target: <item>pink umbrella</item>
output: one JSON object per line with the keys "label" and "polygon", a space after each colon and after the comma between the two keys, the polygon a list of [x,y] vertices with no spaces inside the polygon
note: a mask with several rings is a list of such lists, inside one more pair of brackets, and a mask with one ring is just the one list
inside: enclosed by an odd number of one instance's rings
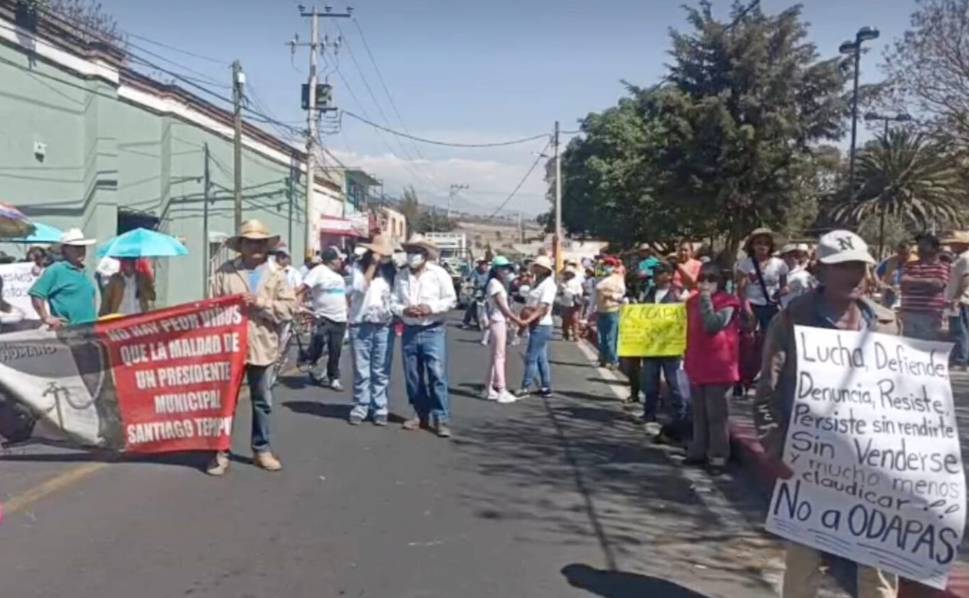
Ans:
{"label": "pink umbrella", "polygon": [[35,229],[34,225],[30,223],[27,217],[18,209],[8,204],[0,202],[0,237],[5,238],[19,238],[27,236],[33,233]]}

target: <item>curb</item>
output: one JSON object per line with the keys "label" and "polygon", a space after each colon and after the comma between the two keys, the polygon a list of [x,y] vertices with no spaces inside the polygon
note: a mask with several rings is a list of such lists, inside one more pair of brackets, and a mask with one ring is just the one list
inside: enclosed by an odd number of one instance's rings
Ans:
{"label": "curb", "polygon": [[[740,421],[731,418],[730,427],[731,452],[743,466],[753,471],[759,487],[770,496],[777,476],[773,465],[767,457],[764,449],[757,438],[752,422]],[[937,590],[903,578],[900,584],[898,598],[969,598],[969,567],[961,563],[957,562],[951,571],[946,591]]]}

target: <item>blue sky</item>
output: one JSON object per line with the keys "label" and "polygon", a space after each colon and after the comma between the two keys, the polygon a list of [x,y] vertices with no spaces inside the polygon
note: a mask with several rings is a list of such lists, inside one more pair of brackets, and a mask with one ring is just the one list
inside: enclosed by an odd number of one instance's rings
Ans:
{"label": "blue sky", "polygon": [[[550,131],[556,118],[569,130],[585,114],[608,107],[624,92],[620,79],[647,85],[665,73],[670,27],[685,28],[681,0],[494,0],[487,2],[460,0],[360,0],[351,6],[407,129],[415,135],[451,141],[484,142],[523,137]],[[238,57],[259,104],[283,121],[306,120],[299,106],[299,85],[306,80],[308,57],[304,48],[291,55],[286,43],[296,32],[304,42],[308,37],[309,21],[300,17],[295,0],[101,0],[104,9],[116,16],[122,30],[227,63]],[[345,118],[340,133],[326,136],[326,143],[345,164],[364,167],[385,181],[387,193],[397,194],[404,184],[413,184],[426,202],[443,204],[451,183],[470,185],[454,206],[471,212],[490,212],[511,191],[543,148],[544,141],[508,148],[472,150],[434,147],[400,140]],[[862,80],[877,81],[883,48],[905,31],[915,0],[808,0],[802,4],[812,40],[823,55],[835,55],[838,45],[863,25],[877,26],[883,34],[863,59]],[[331,40],[343,33],[345,42],[336,59],[329,55],[329,73],[337,105],[399,129],[403,128],[380,82],[354,22],[332,19],[325,27]],[[181,54],[133,37],[130,41],[219,81],[230,81],[229,66]],[[537,169],[508,206],[531,215],[546,210],[542,169]],[[775,12],[792,5],[787,0],[761,0],[764,11]],[[726,16],[730,2],[713,0],[716,13]],[[331,2],[335,10],[342,11],[345,5]]]}

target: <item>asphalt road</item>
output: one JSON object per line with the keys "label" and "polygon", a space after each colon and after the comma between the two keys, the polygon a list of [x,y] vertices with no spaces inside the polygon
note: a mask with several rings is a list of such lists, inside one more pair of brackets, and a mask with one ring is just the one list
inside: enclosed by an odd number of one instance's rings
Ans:
{"label": "asphalt road", "polygon": [[[364,597],[480,597],[773,596],[779,575],[780,545],[760,532],[761,500],[737,471],[714,481],[701,472],[680,468],[676,451],[650,444],[641,429],[619,407],[610,379],[574,343],[553,342],[553,397],[500,405],[477,399],[488,358],[477,334],[449,328],[450,372],[455,438],[445,441],[427,433],[345,424],[351,395],[304,385],[303,378],[285,378],[275,397],[274,446],[286,469],[273,475],[249,464],[247,403],[241,405],[236,426],[236,457],[227,477],[215,480],[199,471],[206,459],[197,454],[118,462],[63,447],[37,444],[12,448],[0,455],[0,498],[9,509],[0,529],[0,595],[7,597]],[[391,405],[396,414],[408,416],[399,359],[395,354]],[[517,349],[510,352],[510,379],[516,387],[522,372]],[[349,360],[344,356],[344,383],[349,386]]]}

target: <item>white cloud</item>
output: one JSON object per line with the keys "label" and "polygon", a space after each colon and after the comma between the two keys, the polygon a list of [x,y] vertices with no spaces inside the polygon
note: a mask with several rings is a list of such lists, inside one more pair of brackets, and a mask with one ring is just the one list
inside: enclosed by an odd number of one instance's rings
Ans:
{"label": "white cloud", "polygon": [[[412,185],[417,189],[422,202],[444,207],[447,203],[450,184],[462,184],[470,186],[468,190],[460,192],[453,205],[453,210],[489,214],[504,201],[508,194],[514,189],[538,154],[520,149],[515,152],[514,161],[457,157],[406,160],[392,154],[368,154],[332,149],[332,153],[347,166],[361,168],[384,182],[387,195],[399,195],[405,186]],[[549,210],[545,199],[544,164],[540,163],[531,174],[518,193],[506,206],[505,211],[520,210],[528,216]],[[512,157],[503,151],[503,158]]]}

